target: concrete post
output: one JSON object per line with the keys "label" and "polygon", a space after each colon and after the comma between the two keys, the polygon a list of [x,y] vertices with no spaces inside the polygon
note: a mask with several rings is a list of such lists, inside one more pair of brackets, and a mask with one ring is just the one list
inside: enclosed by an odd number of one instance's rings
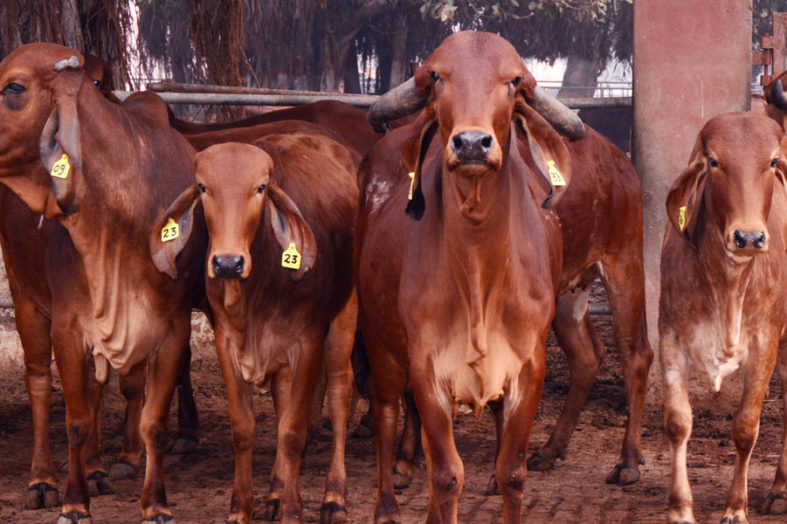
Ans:
{"label": "concrete post", "polygon": [[654,348],[658,348],[658,330],[657,325],[661,244],[667,220],[665,209],[666,195],[674,180],[686,166],[697,132],[709,118],[719,113],[747,110],[749,105],[751,60],[752,2],[747,0],[639,0],[634,3],[634,123],[633,158],[642,182],[644,202],[644,259],[647,283],[646,291],[649,337]]}

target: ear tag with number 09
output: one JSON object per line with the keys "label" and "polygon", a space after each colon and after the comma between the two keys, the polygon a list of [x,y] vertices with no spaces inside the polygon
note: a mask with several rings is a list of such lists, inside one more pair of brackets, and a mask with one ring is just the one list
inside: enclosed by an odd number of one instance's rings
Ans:
{"label": "ear tag with number 09", "polygon": [[686,223],[685,215],[686,211],[686,206],[682,206],[679,210],[678,223],[681,232],[685,229]]}
{"label": "ear tag with number 09", "polygon": [[179,237],[179,224],[175,222],[173,218],[169,218],[167,222],[161,231],[161,242],[168,242],[174,240]]}
{"label": "ear tag with number 09", "polygon": [[298,270],[301,266],[301,255],[297,249],[295,243],[290,242],[288,247],[282,254],[282,267]]}
{"label": "ear tag with number 09", "polygon": [[556,167],[554,159],[547,162],[548,168],[548,173],[551,181],[554,186],[566,186],[565,180],[559,171]]}
{"label": "ear tag with number 09", "polygon": [[415,176],[415,172],[409,172],[408,175],[409,176],[411,180],[409,188],[408,199],[409,200],[413,200],[414,182]]}
{"label": "ear tag with number 09", "polygon": [[60,159],[55,162],[49,174],[53,177],[64,179],[68,178],[70,167],[69,159],[67,154],[63,153]]}

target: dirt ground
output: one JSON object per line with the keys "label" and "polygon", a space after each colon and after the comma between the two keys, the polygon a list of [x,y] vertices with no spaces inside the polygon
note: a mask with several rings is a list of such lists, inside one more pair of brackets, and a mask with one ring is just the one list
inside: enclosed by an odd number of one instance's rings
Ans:
{"label": "dirt ground", "polygon": [[[625,395],[619,359],[612,342],[609,315],[598,315],[593,318],[609,350],[570,445],[568,458],[552,472],[529,472],[523,512],[526,522],[639,523],[664,522],[666,517],[666,495],[669,482],[669,448],[662,429],[658,376],[654,374],[645,414],[642,441],[646,460],[639,483],[623,488],[604,484],[606,475],[615,463],[619,452],[625,418]],[[223,523],[229,508],[234,462],[226,398],[212,344],[211,332],[204,322],[195,317],[193,380],[202,428],[198,450],[194,455],[167,456],[165,470],[168,499],[178,523]],[[0,315],[0,375],[0,446],[0,522],[55,523],[60,509],[24,510],[24,503],[32,443],[31,422],[11,309]],[[723,396],[707,395],[694,405],[695,425],[689,448],[689,471],[694,493],[696,518],[701,522],[719,522],[732,472],[734,449],[730,436],[731,402]],[[456,422],[457,446],[464,461],[466,478],[459,508],[459,521],[471,523],[502,522],[501,497],[483,495],[494,459],[494,423],[487,410],[479,421],[471,414],[459,413]],[[786,522],[787,517],[761,516],[757,511],[772,482],[781,447],[781,386],[774,380],[765,403],[760,436],[749,470],[750,522],[757,523]],[[349,523],[371,523],[376,495],[376,466],[372,439],[352,438],[347,442],[348,496]],[[547,378],[532,437],[531,450],[544,443],[559,414],[569,383],[564,357],[552,339],[549,346]],[[254,455],[255,491],[259,511],[267,493],[267,481],[274,455],[275,431],[272,403],[268,394],[260,392],[256,400],[258,437]],[[305,522],[318,522],[330,442],[316,441],[306,450],[301,472],[301,490]],[[141,473],[133,480],[115,482],[117,493],[92,499],[94,523],[139,522],[139,498],[144,477]],[[123,403],[113,377],[104,402],[102,447],[105,466],[110,467],[120,448]],[[428,494],[423,459],[413,481],[398,497],[404,523],[423,522]],[[65,463],[67,454],[64,425],[64,399],[56,381],[51,432],[55,463]],[[61,491],[66,474],[60,473]]]}

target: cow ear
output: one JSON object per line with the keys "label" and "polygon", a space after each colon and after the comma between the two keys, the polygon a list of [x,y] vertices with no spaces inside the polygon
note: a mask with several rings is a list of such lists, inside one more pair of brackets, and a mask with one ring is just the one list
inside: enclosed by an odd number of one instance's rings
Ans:
{"label": "cow ear", "polygon": [[[570,153],[562,138],[546,120],[537,112],[524,103],[517,103],[514,114],[515,123],[526,136],[529,151],[533,162],[548,189],[548,193],[541,205],[545,209],[552,208],[559,200],[565,192],[570,182],[572,169]],[[516,151],[512,147],[511,152]]]}
{"label": "cow ear", "polygon": [[39,153],[44,167],[50,176],[51,187],[57,203],[62,213],[68,215],[78,211],[80,202],[84,194],[85,184],[82,173],[79,143],[79,122],[75,104],[67,103],[58,103],[58,108],[50,114],[42,132],[39,142]]}
{"label": "cow ear", "polygon": [[174,279],[178,276],[176,264],[176,259],[179,253],[183,250],[191,235],[193,228],[193,217],[196,207],[200,202],[200,192],[197,185],[193,185],[182,192],[157,220],[150,237],[149,243],[152,260],[157,269]]}
{"label": "cow ear", "polygon": [[421,185],[421,178],[422,166],[432,140],[436,133],[438,126],[438,121],[425,110],[412,126],[421,130],[420,134],[404,144],[401,151],[406,164],[410,170],[411,182],[407,205],[405,211],[407,215],[416,220],[420,220],[425,212],[425,200]]}
{"label": "cow ear", "polygon": [[787,133],[782,138],[780,142],[780,150],[779,159],[775,167],[776,174],[777,178],[781,183],[786,192],[787,190],[787,161],[785,158],[785,151],[787,151]]}
{"label": "cow ear", "polygon": [[699,138],[688,166],[674,182],[667,196],[666,206],[669,219],[673,226],[687,242],[696,247],[696,228],[702,201],[702,195],[708,170],[707,163]]}
{"label": "cow ear", "polygon": [[317,256],[317,246],[315,237],[311,228],[305,220],[301,212],[295,203],[272,179],[267,186],[266,204],[269,208],[270,222],[276,238],[281,248],[286,252],[294,249],[297,253],[292,252],[291,256],[300,257],[299,268],[297,258],[292,260],[293,266],[288,270],[293,280],[298,281],[314,266]]}

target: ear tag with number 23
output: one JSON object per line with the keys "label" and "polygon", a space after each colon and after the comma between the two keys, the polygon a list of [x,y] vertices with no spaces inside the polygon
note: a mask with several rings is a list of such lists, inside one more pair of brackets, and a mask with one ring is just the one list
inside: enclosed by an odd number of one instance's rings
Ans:
{"label": "ear tag with number 23", "polygon": [[678,223],[681,232],[685,229],[686,223],[685,215],[686,211],[686,206],[682,206],[679,210]]}
{"label": "ear tag with number 23", "polygon": [[562,175],[556,167],[554,159],[547,162],[548,168],[548,173],[551,181],[554,186],[566,186],[565,180]]}
{"label": "ear tag with number 23", "polygon": [[301,256],[299,252],[296,247],[295,243],[290,242],[288,247],[282,254],[282,267],[298,270],[301,266]]}
{"label": "ear tag with number 23", "polygon": [[161,242],[168,242],[174,240],[179,237],[179,225],[174,219],[170,217],[165,225],[161,231]]}
{"label": "ear tag with number 23", "polygon": [[68,178],[70,167],[69,159],[67,154],[63,153],[60,159],[55,162],[49,174],[53,177],[64,179]]}

